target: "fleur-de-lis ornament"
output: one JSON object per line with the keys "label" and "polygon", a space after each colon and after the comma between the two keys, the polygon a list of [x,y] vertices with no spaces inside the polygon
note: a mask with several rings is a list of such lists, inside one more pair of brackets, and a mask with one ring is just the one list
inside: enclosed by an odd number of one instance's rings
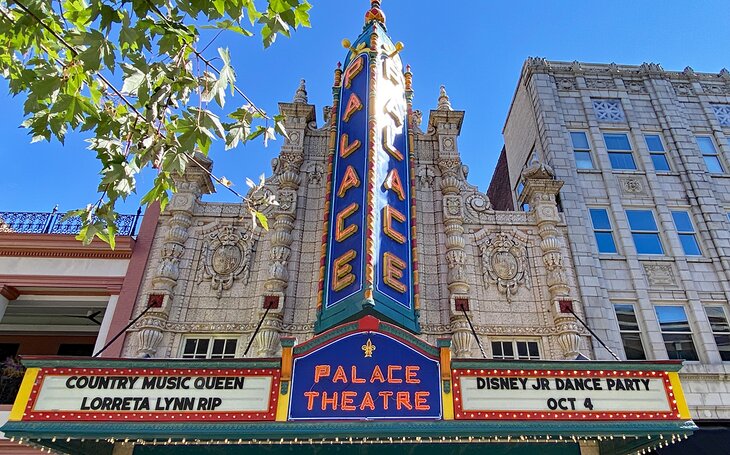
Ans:
{"label": "fleur-de-lis ornament", "polygon": [[366,344],[362,346],[362,350],[364,351],[364,357],[372,357],[372,354],[376,347],[371,341],[372,340],[368,339]]}

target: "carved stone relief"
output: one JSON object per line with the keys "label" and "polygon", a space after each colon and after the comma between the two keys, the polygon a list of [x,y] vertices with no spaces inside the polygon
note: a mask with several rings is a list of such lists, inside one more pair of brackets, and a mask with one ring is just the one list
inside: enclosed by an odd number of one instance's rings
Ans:
{"label": "carved stone relief", "polygon": [[643,265],[649,286],[653,288],[677,287],[676,276],[672,264],[668,263],[643,263]]}
{"label": "carved stone relief", "polygon": [[419,167],[417,173],[417,180],[420,188],[431,188],[433,184],[435,173],[429,166],[425,165]]}
{"label": "carved stone relief", "polygon": [[702,89],[705,94],[716,95],[726,95],[730,94],[730,86],[724,85],[706,84],[702,84]]}
{"label": "carved stone relief", "polygon": [[221,227],[208,235],[203,246],[200,261],[202,269],[198,284],[210,279],[211,287],[215,292],[218,298],[222,297],[222,292],[231,288],[235,280],[240,277],[247,284],[250,274],[253,245],[252,235],[250,231],[241,231],[230,225]]}
{"label": "carved stone relief", "polygon": [[307,168],[307,174],[308,176],[307,181],[310,186],[317,186],[321,185],[324,173],[324,169],[322,165],[314,163]]}
{"label": "carved stone relief", "polygon": [[642,81],[636,80],[624,80],[624,84],[627,91],[632,94],[642,94],[647,93],[646,87]]}
{"label": "carved stone relief", "polygon": [[569,78],[558,78],[556,81],[556,85],[558,90],[565,91],[572,91],[577,89],[575,79],[571,77]]}
{"label": "carved stone relief", "polygon": [[683,83],[673,82],[672,85],[675,91],[678,96],[688,96],[692,95],[693,91],[692,90],[691,84],[685,83]]}
{"label": "carved stone relief", "polygon": [[487,196],[479,193],[475,193],[466,197],[465,202],[465,212],[467,221],[480,223],[487,222],[487,212],[492,208],[489,200]]}
{"label": "carved stone relief", "polygon": [[479,245],[484,283],[488,286],[495,282],[500,292],[505,293],[508,301],[517,293],[517,286],[523,284],[529,288],[527,256],[527,248],[509,234],[500,232],[491,235]]}
{"label": "carved stone relief", "polygon": [[590,78],[586,78],[586,84],[587,88],[592,89],[616,89],[615,81],[612,79],[604,79]]}
{"label": "carved stone relief", "polygon": [[637,177],[619,177],[618,180],[623,194],[630,196],[644,196],[648,195],[646,190],[647,186],[643,178]]}

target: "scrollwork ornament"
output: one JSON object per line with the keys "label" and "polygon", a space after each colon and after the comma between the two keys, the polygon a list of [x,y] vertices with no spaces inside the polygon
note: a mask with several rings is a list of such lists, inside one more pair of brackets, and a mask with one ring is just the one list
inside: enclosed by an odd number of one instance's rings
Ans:
{"label": "scrollwork ornament", "polygon": [[527,249],[523,244],[519,243],[508,234],[499,232],[489,237],[480,245],[481,260],[484,283],[488,286],[492,283],[496,283],[498,290],[506,295],[508,302],[512,301],[511,297],[517,293],[518,286],[523,284],[529,288],[527,261]]}
{"label": "scrollwork ornament", "polygon": [[223,227],[216,231],[209,234],[203,246],[201,257],[203,272],[199,283],[205,280],[210,280],[212,289],[215,290],[218,298],[222,297],[222,292],[231,288],[235,280],[240,277],[247,284],[250,275],[253,241],[251,231],[242,232],[231,225]]}

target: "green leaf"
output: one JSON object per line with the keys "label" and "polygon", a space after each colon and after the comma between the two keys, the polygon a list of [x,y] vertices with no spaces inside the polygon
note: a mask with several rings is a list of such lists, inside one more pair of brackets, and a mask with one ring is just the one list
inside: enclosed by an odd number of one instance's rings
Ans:
{"label": "green leaf", "polygon": [[311,4],[304,2],[296,7],[293,11],[294,11],[295,21],[295,27],[302,26],[307,27],[311,27],[309,11],[311,8]]}
{"label": "green leaf", "polygon": [[266,216],[261,212],[255,210],[255,214],[258,221],[265,230],[268,231],[269,229],[268,221]]}
{"label": "green leaf", "polygon": [[121,91],[124,93],[136,93],[140,87],[145,81],[146,74],[138,68],[130,64],[125,64],[121,64],[125,75],[123,81],[123,85]]}

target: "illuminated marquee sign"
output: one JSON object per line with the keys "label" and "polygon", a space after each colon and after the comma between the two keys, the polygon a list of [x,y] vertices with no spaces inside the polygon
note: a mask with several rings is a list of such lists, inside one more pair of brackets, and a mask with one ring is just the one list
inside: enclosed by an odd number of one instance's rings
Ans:
{"label": "illuminated marquee sign", "polygon": [[382,419],[440,419],[442,414],[442,399],[438,361],[403,341],[383,333],[364,331],[346,335],[322,347],[318,347],[294,357],[289,415],[289,420],[359,420]]}
{"label": "illuminated marquee sign", "polygon": [[[454,370],[455,419],[476,419],[523,420],[527,419],[556,420],[663,420],[680,418],[674,388],[681,390],[676,374],[663,371],[632,371],[540,370],[471,369],[467,370]],[[674,374],[676,382],[671,381]]]}
{"label": "illuminated marquee sign", "polygon": [[274,420],[278,393],[279,369],[190,369],[90,368],[43,368],[38,371],[25,409],[24,420],[45,421],[77,420],[86,421],[195,421]]}
{"label": "illuminated marquee sign", "polygon": [[327,227],[321,287],[321,303],[317,331],[321,331],[365,313],[374,313],[413,331],[418,331],[416,271],[412,191],[412,174],[407,119],[408,108],[402,64],[393,44],[379,24],[373,22],[352,46],[342,72],[339,93],[335,100],[337,129],[332,141],[333,149],[327,212]]}

